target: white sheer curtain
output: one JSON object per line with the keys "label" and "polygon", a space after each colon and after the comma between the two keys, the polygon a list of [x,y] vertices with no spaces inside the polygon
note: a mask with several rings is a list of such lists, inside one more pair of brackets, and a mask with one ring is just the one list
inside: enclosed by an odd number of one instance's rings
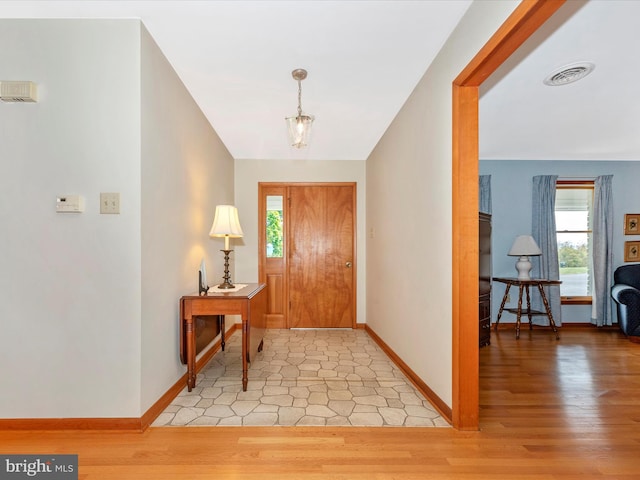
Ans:
{"label": "white sheer curtain", "polygon": [[594,196],[592,229],[593,235],[593,282],[591,322],[598,326],[612,325],[612,303],[610,293],[610,289],[613,284],[612,278],[613,264],[613,222],[612,175],[598,176],[594,182]]}
{"label": "white sheer curtain", "polygon": [[[532,257],[533,273],[532,277],[536,277],[559,281],[559,269],[555,213],[555,198],[557,175],[533,176],[532,201],[532,235],[542,251],[542,256]],[[561,315],[561,299],[559,286],[545,287],[545,294],[549,303],[554,320],[558,326],[562,326]],[[533,294],[531,300],[533,309],[544,311],[544,307],[538,295]],[[534,323],[544,322],[546,326],[550,323],[546,317],[540,316],[534,318]]]}

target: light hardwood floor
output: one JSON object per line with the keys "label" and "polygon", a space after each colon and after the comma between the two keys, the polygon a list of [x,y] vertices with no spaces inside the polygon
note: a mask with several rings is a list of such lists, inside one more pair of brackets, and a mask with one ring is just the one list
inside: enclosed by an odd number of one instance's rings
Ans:
{"label": "light hardwood floor", "polygon": [[631,343],[615,331],[564,327],[558,342],[548,330],[523,331],[519,341],[515,340],[513,331],[505,329],[492,333],[492,345],[480,350],[481,370],[481,432],[462,432],[449,428],[384,427],[380,428],[334,427],[153,427],[142,433],[0,431],[0,453],[79,453],[80,479],[262,479],[272,480],[315,479],[349,480],[432,479],[535,480],[640,479],[640,345]]}

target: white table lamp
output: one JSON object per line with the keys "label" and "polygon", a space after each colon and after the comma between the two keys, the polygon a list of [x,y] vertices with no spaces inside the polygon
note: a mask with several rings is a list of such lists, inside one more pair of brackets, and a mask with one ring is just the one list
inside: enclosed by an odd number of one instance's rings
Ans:
{"label": "white table lamp", "polygon": [[530,273],[532,266],[529,256],[537,256],[542,254],[541,250],[531,235],[519,235],[515,240],[508,254],[510,256],[518,256],[519,258],[516,263],[516,268],[519,280],[531,280]]}

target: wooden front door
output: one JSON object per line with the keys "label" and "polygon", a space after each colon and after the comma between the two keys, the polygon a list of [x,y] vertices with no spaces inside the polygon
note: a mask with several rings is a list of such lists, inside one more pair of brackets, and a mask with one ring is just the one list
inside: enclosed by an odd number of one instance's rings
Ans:
{"label": "wooden front door", "polygon": [[351,328],[355,326],[353,302],[354,272],[354,209],[355,189],[351,184],[347,186],[296,186],[290,188],[289,202],[290,214],[289,277],[290,323],[291,328]]}
{"label": "wooden front door", "polygon": [[355,304],[355,213],[356,185],[352,183],[316,184],[307,183],[303,184],[260,184],[261,229],[266,223],[267,199],[273,198],[273,194],[280,193],[286,199],[282,211],[283,224],[282,259],[273,259],[273,249],[261,240],[260,253],[260,281],[266,281],[269,293],[270,311],[267,315],[271,328],[352,328],[356,327]]}

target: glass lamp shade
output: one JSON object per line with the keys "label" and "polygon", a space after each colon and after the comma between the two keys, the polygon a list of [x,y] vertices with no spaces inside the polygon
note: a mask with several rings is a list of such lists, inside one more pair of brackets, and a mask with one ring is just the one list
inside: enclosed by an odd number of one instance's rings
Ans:
{"label": "glass lamp shade", "polygon": [[288,117],[285,119],[287,123],[290,143],[294,148],[302,148],[307,146],[309,142],[311,133],[311,127],[314,120],[314,117],[310,115],[301,114],[296,116]]}
{"label": "glass lamp shade", "polygon": [[239,238],[243,236],[243,233],[240,225],[237,208],[231,205],[218,205],[216,208],[214,220],[209,235],[211,237],[225,237],[225,250],[229,250],[229,238]]}

